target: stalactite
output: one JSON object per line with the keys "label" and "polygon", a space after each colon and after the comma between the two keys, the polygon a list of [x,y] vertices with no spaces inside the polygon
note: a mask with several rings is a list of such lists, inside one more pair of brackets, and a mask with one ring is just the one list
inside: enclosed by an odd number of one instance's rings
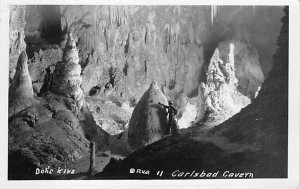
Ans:
{"label": "stalactite", "polygon": [[256,9],[255,11],[256,6],[253,6],[252,8],[253,12],[253,16],[255,16],[255,13]]}
{"label": "stalactite", "polygon": [[211,22],[213,25],[214,21],[214,20],[218,11],[219,7],[216,5],[211,5]]}
{"label": "stalactite", "polygon": [[211,6],[211,13],[210,11],[211,15],[211,22],[213,25],[214,13],[214,6]]}

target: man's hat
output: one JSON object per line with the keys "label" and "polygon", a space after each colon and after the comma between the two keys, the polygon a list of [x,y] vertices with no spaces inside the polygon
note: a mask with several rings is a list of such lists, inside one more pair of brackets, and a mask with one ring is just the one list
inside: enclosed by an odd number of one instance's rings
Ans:
{"label": "man's hat", "polygon": [[169,100],[168,103],[173,105],[173,101],[171,100]]}

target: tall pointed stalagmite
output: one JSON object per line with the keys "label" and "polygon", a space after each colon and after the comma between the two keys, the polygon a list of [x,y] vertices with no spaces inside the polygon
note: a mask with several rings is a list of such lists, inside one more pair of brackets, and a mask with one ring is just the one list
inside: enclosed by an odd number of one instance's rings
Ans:
{"label": "tall pointed stalagmite", "polygon": [[72,110],[78,110],[83,106],[84,100],[83,92],[80,86],[82,82],[81,71],[81,67],[79,64],[79,60],[78,51],[76,47],[76,44],[73,38],[71,33],[69,33],[67,42],[64,51],[63,56],[63,60],[56,65],[53,75],[53,79],[51,85],[51,90],[53,93],[61,95],[66,97],[72,99]]}
{"label": "tall pointed stalagmite", "polygon": [[235,75],[234,60],[234,44],[229,44],[229,52],[225,61],[222,60],[218,49],[216,49],[211,59],[210,63],[208,67],[207,76],[207,82],[200,85],[199,90],[199,100],[197,116],[197,122],[201,122],[208,123],[212,125],[216,125],[221,123],[240,111],[240,109],[246,106],[250,103],[250,99],[237,91],[238,81]]}
{"label": "tall pointed stalagmite", "polygon": [[29,74],[27,61],[29,60],[25,51],[22,51],[18,59],[15,75],[9,88],[9,117],[15,113],[16,113],[34,104],[33,95],[33,91],[32,82],[31,78]]}
{"label": "tall pointed stalagmite", "polygon": [[128,141],[130,145],[133,149],[137,149],[161,139],[164,134],[168,133],[167,128],[167,118],[165,110],[157,103],[167,104],[167,100],[166,98],[159,88],[156,82],[152,82],[148,89],[141,98],[134,110],[131,117],[129,124],[128,137]]}

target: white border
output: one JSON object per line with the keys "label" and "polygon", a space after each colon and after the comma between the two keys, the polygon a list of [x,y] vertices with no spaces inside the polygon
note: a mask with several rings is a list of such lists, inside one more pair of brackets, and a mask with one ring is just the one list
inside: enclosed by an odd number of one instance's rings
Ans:
{"label": "white border", "polygon": [[[1,65],[0,74],[0,114],[1,118],[0,133],[0,188],[10,188],[14,187],[31,188],[83,188],[87,187],[108,188],[167,188],[197,188],[201,187],[208,188],[249,188],[299,188],[299,128],[300,122],[299,118],[300,114],[300,100],[299,102],[300,92],[299,76],[300,68],[300,50],[299,45],[300,39],[300,35],[299,31],[300,27],[299,23],[300,17],[298,0],[254,0],[250,1],[232,0],[209,0],[188,0],[184,1],[174,0],[118,0],[114,1],[106,0],[67,0],[63,1],[59,0],[46,0],[42,1],[34,0],[0,0],[0,56]],[[125,5],[269,5],[289,5],[289,99],[289,131],[288,175],[288,179],[260,179],[238,180],[231,180],[225,179],[211,180],[207,179],[203,180],[91,180],[87,181],[83,180],[73,181],[50,181],[46,180],[40,181],[7,181],[8,129],[8,99],[8,87],[9,37],[8,30],[9,26],[9,4],[51,4],[62,5],[66,4],[77,5],[92,5],[101,4],[118,5],[122,4]]]}

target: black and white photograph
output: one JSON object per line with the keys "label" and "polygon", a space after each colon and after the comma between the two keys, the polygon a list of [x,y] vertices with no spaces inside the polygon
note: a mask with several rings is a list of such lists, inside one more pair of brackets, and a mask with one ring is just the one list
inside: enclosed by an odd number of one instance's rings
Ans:
{"label": "black and white photograph", "polygon": [[[1,63],[7,65],[2,71],[6,96],[4,112],[1,118],[4,127],[5,157],[5,167],[6,182],[48,180],[86,180],[98,183],[119,181],[140,181],[175,182],[196,181],[200,187],[202,181],[257,181],[263,179],[286,181],[299,175],[299,108],[293,112],[292,107],[299,107],[299,81],[290,78],[299,78],[290,69],[299,74],[294,65],[299,63],[299,49],[290,46],[299,42],[299,36],[291,35],[292,30],[299,30],[290,25],[295,14],[299,19],[299,1],[290,1],[294,5],[281,3],[252,5],[242,4],[132,4],[126,0],[124,4],[85,4],[59,3],[17,2],[8,3],[6,15],[1,24],[7,22],[7,44],[3,52],[9,58]],[[296,14],[290,10],[297,10]]]}

